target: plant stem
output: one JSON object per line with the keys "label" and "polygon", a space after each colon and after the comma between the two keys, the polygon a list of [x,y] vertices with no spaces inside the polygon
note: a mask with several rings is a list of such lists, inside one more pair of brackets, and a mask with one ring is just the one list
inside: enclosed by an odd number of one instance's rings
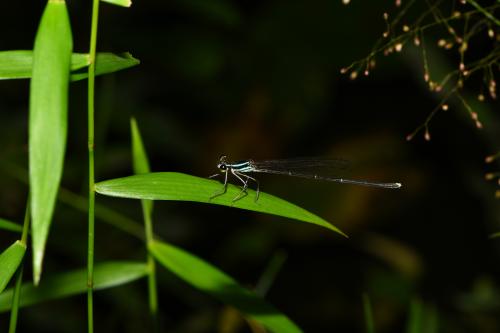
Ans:
{"label": "plant stem", "polygon": [[[17,320],[19,307],[22,281],[24,261],[24,257],[17,271],[13,297],[12,302],[12,306],[9,327],[9,333],[15,333],[17,324]],[[30,218],[30,200],[28,196],[26,209],[24,218],[22,235],[21,239],[21,243],[26,246],[27,242],[29,226]]]}
{"label": "plant stem", "polygon": [[93,0],[90,46],[89,56],[90,64],[88,68],[88,164],[89,195],[88,210],[88,247],[87,276],[87,290],[88,312],[88,333],[93,333],[93,296],[94,262],[94,232],[95,222],[94,209],[95,205],[94,172],[94,102],[95,68],[96,47],[97,39],[98,18],[99,10],[99,0]]}
{"label": "plant stem", "polygon": [[496,19],[495,16],[483,7],[478,4],[475,0],[467,0],[467,2],[471,4],[473,6],[479,11],[486,17],[490,20],[494,22],[497,26],[500,26],[500,20]]}
{"label": "plant stem", "polygon": [[24,259],[17,272],[16,279],[16,280],[12,302],[12,308],[10,318],[9,329],[9,333],[15,333],[16,331],[18,311],[19,309],[20,294],[22,282],[23,271]]}
{"label": "plant stem", "polygon": [[[152,317],[153,325],[154,332],[159,332],[159,325],[157,317],[158,305],[157,297],[156,274],[155,261],[151,254],[148,251],[147,258],[147,262],[149,270],[148,281],[149,302],[150,312]],[[145,231],[146,241],[148,245],[154,240],[152,224],[151,209],[148,209],[148,205],[149,203],[142,199],[143,216],[144,214]]]}

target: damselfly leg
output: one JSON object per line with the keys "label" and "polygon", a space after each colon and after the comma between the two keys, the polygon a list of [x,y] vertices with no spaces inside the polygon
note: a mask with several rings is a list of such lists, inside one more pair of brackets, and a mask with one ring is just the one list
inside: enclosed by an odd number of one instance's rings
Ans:
{"label": "damselfly leg", "polygon": [[[228,172],[228,170],[225,170],[224,175],[224,182],[223,186],[221,190],[214,193],[210,198],[210,200],[221,195],[225,194],[227,190]],[[218,176],[220,174],[215,174],[209,177],[210,178],[214,178]]]}
{"label": "damselfly leg", "polygon": [[[232,200],[232,202],[236,202],[244,197],[248,194],[247,190],[249,181],[251,180],[255,182],[257,186],[256,191],[255,202],[257,202],[260,193],[259,188],[260,186],[258,180],[252,177],[237,171],[232,168],[227,168],[224,172],[224,181],[223,186],[221,190],[214,193],[210,198],[211,199],[227,193],[228,177],[229,172],[242,182],[243,186],[242,185],[241,190]],[[208,177],[210,178],[215,178],[221,174],[215,174]]]}
{"label": "damselfly leg", "polygon": [[259,183],[256,179],[252,177],[237,171],[233,169],[231,169],[231,173],[243,183],[243,187],[242,187],[240,192],[237,196],[232,199],[233,202],[237,201],[248,195],[247,188],[248,190],[248,184],[250,180],[254,181],[257,185],[256,191],[255,202],[257,202],[259,195]]}

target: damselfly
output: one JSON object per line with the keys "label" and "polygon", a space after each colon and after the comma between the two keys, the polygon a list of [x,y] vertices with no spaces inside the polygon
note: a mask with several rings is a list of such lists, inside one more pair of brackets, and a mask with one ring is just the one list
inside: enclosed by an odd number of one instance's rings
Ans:
{"label": "damselfly", "polygon": [[[231,163],[227,161],[227,156],[221,156],[217,167],[224,176],[224,182],[222,190],[213,194],[212,199],[226,193],[229,173],[230,173],[242,182],[243,186],[241,192],[232,201],[236,201],[247,195],[248,182],[253,180],[256,184],[256,196],[255,200],[257,201],[259,194],[259,181],[247,174],[251,173],[264,173],[285,175],[318,180],[357,185],[380,188],[393,189],[397,189],[401,187],[401,183],[395,182],[377,182],[325,176],[317,172],[319,170],[337,166],[341,160],[316,158],[304,158],[290,159],[270,160],[260,161],[248,160]],[[219,173],[209,177],[212,178],[220,175]]]}

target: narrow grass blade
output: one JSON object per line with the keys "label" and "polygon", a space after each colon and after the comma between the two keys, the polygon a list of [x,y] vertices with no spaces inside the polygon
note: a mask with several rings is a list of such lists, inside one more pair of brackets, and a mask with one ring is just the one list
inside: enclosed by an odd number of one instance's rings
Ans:
{"label": "narrow grass blade", "polygon": [[[131,120],[132,148],[133,164],[133,169],[135,174],[143,174],[150,173],[150,168],[149,163],[143,143],[142,138],[135,119],[133,117]],[[141,200],[143,206],[145,210],[145,214],[149,216],[151,215],[153,208],[153,201],[149,200]]]}
{"label": "narrow grass blade", "polygon": [[[96,64],[95,75],[97,76],[119,71],[125,69],[138,65],[140,61],[127,52],[118,54],[104,52],[96,54]],[[82,72],[80,73],[73,73],[71,76],[71,81],[77,81],[88,78],[88,72]]]}
{"label": "narrow grass blade", "polygon": [[[32,74],[33,54],[33,50],[13,50],[11,51],[0,51],[0,80],[7,79],[24,79],[31,78]],[[96,57],[96,75],[101,75],[118,71],[138,65],[141,62],[129,53],[114,54],[115,53],[105,53],[98,53]],[[70,77],[71,81],[76,81],[86,79],[89,74],[86,72],[78,72],[78,70],[85,68],[89,65],[89,55],[84,53],[73,53],[71,57],[71,71],[73,72]]]}
{"label": "narrow grass blade", "polygon": [[273,332],[301,332],[301,330],[289,319],[262,298],[249,290],[242,287],[232,278],[208,263],[197,257],[177,247],[164,243],[154,241],[149,246],[149,250],[162,265],[183,280],[200,290],[229,305],[232,305],[247,316],[259,322]]}
{"label": "narrow grass blade", "polygon": [[31,77],[32,70],[33,54],[32,50],[17,50],[13,51],[4,51],[0,52],[0,79],[16,79],[27,78]]}
{"label": "narrow grass blade", "polygon": [[263,297],[266,295],[274,282],[278,274],[282,268],[287,258],[287,254],[282,250],[278,250],[273,255],[265,270],[262,274],[254,290],[259,295]]}
{"label": "narrow grass blade", "polygon": [[407,328],[406,332],[409,333],[424,333],[423,329],[422,331],[423,325],[423,306],[422,302],[418,299],[414,299],[411,301],[408,320],[407,324]]}
{"label": "narrow grass blade", "polygon": [[[79,294],[83,294],[87,292],[87,273],[86,268],[74,271],[65,273],[46,278],[37,288],[31,283],[24,284],[22,288],[21,306],[27,306],[51,300]],[[108,262],[95,265],[94,269],[94,289],[98,290],[110,288],[129,283],[142,278],[147,275],[148,271],[147,264],[140,262]],[[4,312],[10,309],[11,305],[13,289],[9,289],[0,295],[0,312]]]}
{"label": "narrow grass blade", "polygon": [[100,1],[115,5],[123,7],[130,7],[132,3],[131,0],[102,0]]}
{"label": "narrow grass blade", "polygon": [[24,256],[27,247],[20,242],[21,241],[17,241],[8,248],[0,254],[0,292],[1,294],[21,263]]}
{"label": "narrow grass blade", "polygon": [[373,312],[369,296],[367,294],[363,294],[362,299],[363,299],[363,303],[364,317],[365,321],[366,333],[375,333],[375,327],[374,323]]}
{"label": "narrow grass blade", "polygon": [[22,226],[16,223],[0,218],[0,229],[2,229],[17,232],[22,232]]}
{"label": "narrow grass blade", "polygon": [[[150,168],[147,156],[137,124],[134,118],[131,118],[132,149],[133,165],[134,173],[139,174],[150,173]],[[147,256],[147,261],[149,269],[148,286],[150,312],[152,316],[155,329],[158,332],[158,319],[157,315],[158,309],[158,295],[156,279],[156,267],[155,260],[149,252]],[[153,224],[152,219],[153,201],[143,199],[141,202],[144,220],[144,225],[146,240],[146,245],[153,241]]]}
{"label": "narrow grass blade", "polygon": [[233,198],[239,194],[240,188],[233,185],[228,185],[227,192],[223,195],[210,199],[213,194],[221,190],[222,184],[214,180],[202,178],[180,173],[168,172],[159,172],[132,176],[104,181],[96,184],[96,191],[101,194],[111,196],[138,199],[161,200],[190,201],[221,205],[254,211],[286,217],[318,225],[337,232],[345,236],[340,230],[326,221],[302,208],[277,197],[261,192],[258,201],[254,200],[256,193],[252,190],[248,190],[248,195],[238,200],[233,202]]}
{"label": "narrow grass blade", "polygon": [[[5,79],[24,79],[31,78],[33,67],[33,50],[12,50],[10,51],[0,51],[0,80]],[[89,63],[89,59],[87,54],[79,53],[73,53],[71,57],[71,65],[70,67],[72,71],[86,67]]]}
{"label": "narrow grass blade", "polygon": [[139,174],[150,173],[150,168],[148,159],[145,150],[140,132],[138,128],[136,120],[132,117],[131,122],[132,148],[134,174]]}
{"label": "narrow grass blade", "polygon": [[426,304],[420,298],[415,298],[411,301],[406,333],[435,333],[439,332],[439,328],[438,315],[436,308],[431,304]]}
{"label": "narrow grass blade", "polygon": [[60,0],[49,0],[42,16],[35,40],[33,56],[33,71],[30,89],[29,148],[30,184],[32,221],[33,262],[33,272],[35,284],[40,280],[44,250],[54,209],[58,189],[63,169],[65,146],[66,146],[68,90],[72,44],[72,38],[70,24],[65,2]]}

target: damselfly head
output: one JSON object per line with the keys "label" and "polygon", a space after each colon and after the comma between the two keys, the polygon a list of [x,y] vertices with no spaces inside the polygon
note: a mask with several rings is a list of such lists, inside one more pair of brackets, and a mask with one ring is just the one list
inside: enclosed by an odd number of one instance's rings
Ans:
{"label": "damselfly head", "polygon": [[217,168],[222,171],[226,171],[227,169],[227,165],[226,156],[224,155],[222,155],[219,160],[219,163],[217,164]]}

